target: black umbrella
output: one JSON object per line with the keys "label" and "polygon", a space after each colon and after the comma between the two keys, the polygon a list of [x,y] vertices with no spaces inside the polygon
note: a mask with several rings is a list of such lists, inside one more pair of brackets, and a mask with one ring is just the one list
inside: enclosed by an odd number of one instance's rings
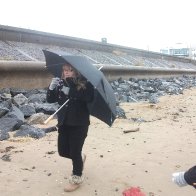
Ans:
{"label": "black umbrella", "polygon": [[51,73],[56,77],[57,77],[61,78],[62,70],[62,66],[66,63],[70,64],[71,65],[79,72],[93,85],[95,90],[94,93],[94,98],[92,102],[93,103],[88,104],[88,108],[91,115],[96,117],[104,122],[110,126],[111,126],[116,117],[116,102],[114,93],[112,88],[108,81],[106,79],[102,72],[98,70],[95,66],[92,65],[86,57],[82,56],[64,55],[66,54],[60,53],[55,53],[50,51],[44,50],[43,51],[45,56],[46,62],[46,66]]}

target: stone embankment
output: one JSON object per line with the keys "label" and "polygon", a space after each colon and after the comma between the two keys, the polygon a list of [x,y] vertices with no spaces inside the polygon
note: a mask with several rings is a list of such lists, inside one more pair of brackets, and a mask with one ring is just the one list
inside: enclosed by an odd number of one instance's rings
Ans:
{"label": "stone embankment", "polygon": [[[59,108],[58,103],[50,104],[46,102],[46,89],[37,89],[29,90],[19,89],[5,88],[0,90],[0,141],[9,139],[11,131],[14,138],[15,137],[27,137],[40,138],[45,136],[49,132],[58,130],[55,126],[46,128],[39,128],[35,125],[39,124],[43,124],[46,119]],[[121,102],[133,102],[146,101],[150,103],[155,104],[159,101],[159,97],[167,94],[174,95],[182,94],[184,89],[187,89],[196,86],[196,77],[188,77],[184,76],[179,78],[155,79],[139,79],[131,78],[128,80],[119,79],[111,82],[111,86],[113,87],[115,94],[117,102],[117,118],[126,118],[126,115],[123,109],[119,106]]]}

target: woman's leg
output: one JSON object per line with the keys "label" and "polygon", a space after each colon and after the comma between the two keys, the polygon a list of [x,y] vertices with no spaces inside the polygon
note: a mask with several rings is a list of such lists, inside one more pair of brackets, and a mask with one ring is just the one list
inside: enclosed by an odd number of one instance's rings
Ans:
{"label": "woman's leg", "polygon": [[58,152],[60,156],[68,158],[72,158],[70,156],[69,141],[69,127],[64,125],[65,126],[60,126],[58,130]]}
{"label": "woman's leg", "polygon": [[71,160],[72,158],[73,168],[73,173],[71,174],[78,176],[82,176],[83,167],[82,152],[83,145],[85,140],[87,136],[88,128],[88,126],[76,126],[78,127],[73,127],[70,131],[69,144],[70,154]]}
{"label": "woman's leg", "polygon": [[73,127],[70,129],[69,142],[70,156],[72,160],[73,165],[73,169],[71,177],[70,175],[69,183],[64,189],[65,192],[71,192],[77,189],[83,181],[84,179],[82,175],[83,167],[83,162],[81,154],[83,145],[88,131],[88,126],[80,126],[76,127]]}

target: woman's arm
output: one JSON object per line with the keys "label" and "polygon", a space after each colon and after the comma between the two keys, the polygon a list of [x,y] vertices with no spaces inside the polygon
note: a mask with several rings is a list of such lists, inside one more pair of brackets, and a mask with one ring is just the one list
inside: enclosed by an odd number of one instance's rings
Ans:
{"label": "woman's arm", "polygon": [[56,89],[52,90],[49,89],[47,90],[46,99],[48,103],[53,103],[58,101],[57,96],[58,98]]}

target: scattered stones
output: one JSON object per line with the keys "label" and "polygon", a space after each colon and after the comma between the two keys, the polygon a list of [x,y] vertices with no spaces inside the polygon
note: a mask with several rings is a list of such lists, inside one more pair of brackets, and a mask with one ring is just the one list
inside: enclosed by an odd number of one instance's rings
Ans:
{"label": "scattered stones", "polygon": [[147,121],[141,118],[131,118],[133,121],[139,123],[145,122]]}
{"label": "scattered stones", "polygon": [[11,160],[10,155],[6,154],[1,157],[1,158],[3,161],[10,162]]}
{"label": "scattered stones", "polygon": [[8,152],[15,148],[14,146],[9,146],[5,148],[5,152]]}
{"label": "scattered stones", "polygon": [[28,168],[20,168],[21,170],[32,171],[30,172],[34,171]]}
{"label": "scattered stones", "polygon": [[140,130],[140,128],[134,128],[136,129],[124,130],[123,132],[124,134],[132,132],[136,132]]}
{"label": "scattered stones", "polygon": [[56,152],[54,151],[48,151],[50,152],[46,152],[46,154],[54,154]]}

